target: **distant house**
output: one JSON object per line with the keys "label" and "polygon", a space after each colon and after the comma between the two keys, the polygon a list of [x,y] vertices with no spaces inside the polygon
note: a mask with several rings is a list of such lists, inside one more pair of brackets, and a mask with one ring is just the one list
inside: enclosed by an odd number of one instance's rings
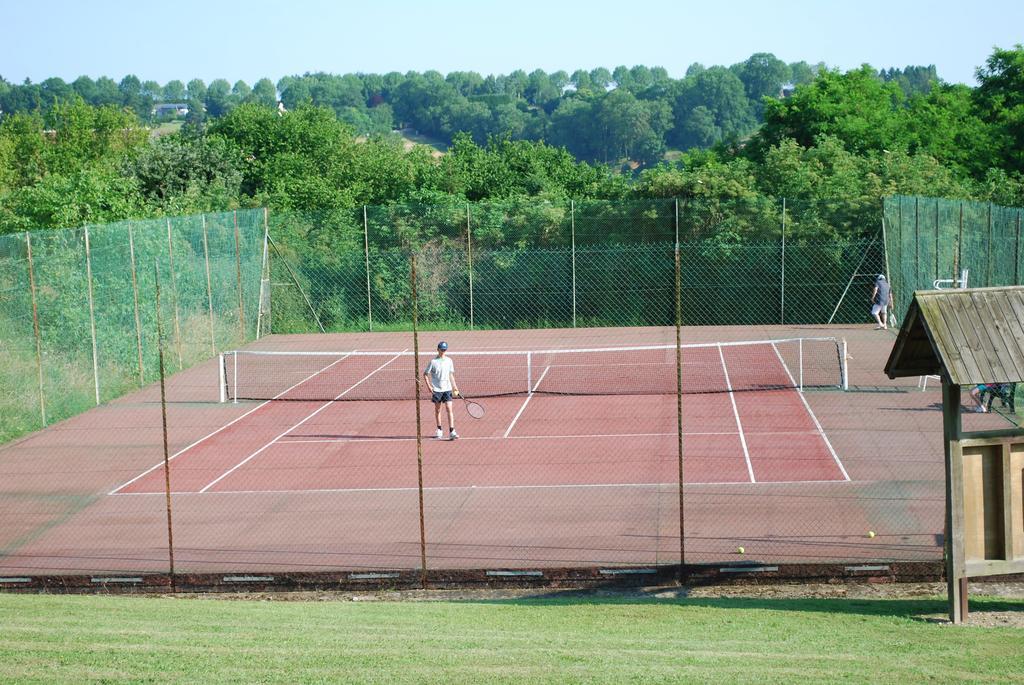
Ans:
{"label": "distant house", "polygon": [[186,116],[189,111],[188,103],[162,103],[154,106],[152,112],[155,117],[160,118],[170,115],[175,116]]}

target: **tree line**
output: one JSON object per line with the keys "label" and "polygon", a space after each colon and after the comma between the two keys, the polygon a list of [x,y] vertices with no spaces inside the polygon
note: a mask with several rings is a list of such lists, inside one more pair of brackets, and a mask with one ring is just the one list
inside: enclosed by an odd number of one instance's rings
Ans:
{"label": "tree line", "polygon": [[[492,136],[544,141],[569,149],[579,160],[654,164],[670,149],[706,148],[722,140],[740,139],[754,130],[761,119],[764,97],[776,98],[792,87],[810,83],[825,66],[802,61],[788,64],[769,53],[759,53],[730,67],[692,64],[682,79],[672,79],[664,68],[641,66],[548,72],[539,69],[484,76],[473,71],[336,75],[321,73],[287,76],[275,83],[264,77],[250,87],[245,81],[172,80],[164,85],[129,74],[122,79],[80,77],[69,84],[59,78],[13,86],[0,78],[0,113],[45,112],[76,95],[92,106],[116,105],[132,110],[143,124],[176,117],[173,111],[157,115],[157,103],[178,103],[188,107],[187,121],[194,127],[225,115],[238,106],[251,103],[275,106],[279,100],[290,110],[310,105],[329,108],[360,135],[380,134],[407,127],[451,145],[459,132],[467,132],[481,146]],[[906,94],[926,93],[938,79],[934,66],[881,70],[878,78],[899,84]]]}
{"label": "tree line", "polygon": [[[1024,205],[1024,48],[996,49],[978,71],[979,87],[943,84],[929,67],[878,71],[869,66],[842,72],[756,55],[733,68],[692,66],[684,79],[671,80],[662,69],[641,67],[548,74],[541,71],[482,78],[473,72],[289,77],[274,85],[264,78],[250,90],[242,83],[184,84],[184,95],[201,106],[179,133],[153,137],[147,125],[156,86],[127,78],[120,83],[77,80],[58,96],[59,83],[13,86],[0,80],[0,232],[97,223],[131,218],[257,206],[300,211],[343,212],[360,205],[433,204],[531,197],[543,200],[677,197],[710,203],[735,201],[768,204],[781,197],[849,208],[821,225],[822,232],[867,234],[877,229],[878,198],[893,193],[937,195]],[[388,131],[401,123],[451,139],[450,150],[439,158],[422,145],[409,149]],[[162,99],[183,94],[174,81],[158,90]],[[669,144],[685,150],[667,160],[662,153]],[[622,169],[626,159],[644,163],[636,171]],[[288,111],[275,107],[278,90]]]}

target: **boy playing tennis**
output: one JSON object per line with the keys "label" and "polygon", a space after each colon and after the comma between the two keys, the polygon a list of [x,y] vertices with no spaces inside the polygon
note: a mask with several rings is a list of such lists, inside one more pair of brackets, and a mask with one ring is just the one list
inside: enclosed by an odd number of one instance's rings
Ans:
{"label": "boy playing tennis", "polygon": [[459,437],[454,427],[453,396],[458,397],[459,392],[454,375],[454,366],[452,360],[445,355],[449,345],[442,340],[437,347],[438,352],[436,357],[431,360],[423,373],[425,381],[432,393],[432,400],[434,404],[436,429],[435,438],[440,440],[443,435],[440,414],[441,404],[445,404],[449,425],[449,439],[454,440]]}

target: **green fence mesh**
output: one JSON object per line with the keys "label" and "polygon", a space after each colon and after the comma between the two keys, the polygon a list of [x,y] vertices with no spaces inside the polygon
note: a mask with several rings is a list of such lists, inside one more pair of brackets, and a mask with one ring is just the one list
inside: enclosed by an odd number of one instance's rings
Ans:
{"label": "green fence mesh", "polygon": [[936,281],[951,281],[966,269],[968,285],[974,287],[1017,285],[1023,283],[1021,222],[1024,210],[985,203],[924,197],[895,196],[884,200],[883,215],[885,224],[887,256],[898,313],[906,311],[915,290],[935,288]]}
{"label": "green fence mesh", "polygon": [[419,287],[422,325],[427,328],[527,328],[672,325],[674,318],[674,250],[678,239],[681,253],[684,323],[692,325],[864,322],[864,290],[884,267],[884,252],[877,231],[858,229],[848,220],[849,207],[816,203],[787,208],[782,202],[744,201],[705,203],[648,200],[632,202],[511,202],[373,207],[326,215],[271,214],[271,232],[277,243],[272,260],[273,332],[381,330],[408,329],[409,322],[400,305],[408,296],[408,254],[414,249],[420,257]]}
{"label": "green fence mesh", "polygon": [[[185,369],[223,349],[256,338],[264,238],[264,211],[252,210],[210,215],[133,222],[0,236],[0,340],[4,349],[0,369],[4,392],[0,442],[72,415],[145,385],[157,379],[154,282],[158,265],[162,275],[170,345],[168,369]],[[33,324],[33,299],[38,327]]]}

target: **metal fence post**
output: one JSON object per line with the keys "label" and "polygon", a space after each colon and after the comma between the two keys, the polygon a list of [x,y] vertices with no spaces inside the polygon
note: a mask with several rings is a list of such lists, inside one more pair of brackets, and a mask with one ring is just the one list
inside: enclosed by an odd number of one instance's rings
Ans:
{"label": "metal fence post", "polygon": [[780,324],[785,324],[785,259],[786,237],[786,200],[783,196],[782,203],[781,264],[780,289]]}
{"label": "metal fence post", "polygon": [[238,226],[237,209],[233,213],[236,260],[237,287],[238,293],[239,320],[240,336],[240,344],[244,344],[246,340],[246,331],[244,307],[243,286],[241,269],[240,248],[240,238]]}
{"label": "metal fence post", "polygon": [[205,213],[202,217],[202,230],[206,279],[208,303],[208,308],[211,342],[211,355],[216,355],[216,350],[215,332],[214,317],[212,303],[212,292],[210,268],[208,245],[207,223]]}
{"label": "metal fence post", "polygon": [[467,257],[469,288],[469,307],[470,329],[474,329],[474,302],[472,245],[471,232],[471,214],[470,204],[467,202],[466,209],[467,245]]}
{"label": "metal fence post", "polygon": [[128,228],[130,255],[130,262],[133,292],[134,314],[138,360],[139,382],[141,388],[145,383],[142,341],[141,322],[139,303],[136,262],[134,248],[133,231],[130,223]]}
{"label": "metal fence post", "polygon": [[984,286],[987,287],[991,286],[991,280],[992,244],[992,236],[993,228],[992,224],[993,204],[990,200],[988,210],[988,231],[987,248],[986,271],[986,280]]}
{"label": "metal fence post", "polygon": [[32,308],[33,325],[36,353],[41,418],[42,426],[47,426],[45,402],[45,396],[41,350],[41,335],[38,314],[38,310],[35,285],[30,233],[26,232],[26,242],[28,273]]}
{"label": "metal fence post", "polygon": [[[259,298],[256,333],[257,338],[263,337],[264,321],[271,322],[271,308],[270,287],[271,289],[269,258],[269,208],[263,207],[264,225],[263,252],[261,264]],[[267,327],[272,325],[268,322]]]}
{"label": "metal fence post", "polygon": [[571,237],[571,275],[572,287],[571,291],[572,303],[572,320],[574,329],[577,325],[577,307],[576,284],[576,261],[575,238],[575,223],[574,200],[570,200],[570,207]]}
{"label": "metal fence post", "polygon": [[372,309],[371,286],[371,281],[369,261],[368,240],[368,227],[367,208],[364,203],[363,208],[364,238],[364,253],[367,296],[368,330],[372,332]]}
{"label": "metal fence post", "polygon": [[179,370],[183,370],[183,359],[179,316],[179,312],[175,273],[172,240],[172,225],[169,217],[167,223],[168,251],[172,301],[174,316],[174,331],[176,351],[179,363]]}
{"label": "metal fence post", "polygon": [[100,405],[100,391],[98,373],[98,350],[96,334],[92,278],[91,266],[90,243],[88,225],[84,229],[84,240],[87,276],[87,289],[92,345],[92,351],[94,378],[95,396],[96,405]]}
{"label": "metal fence post", "polygon": [[1018,209],[1017,213],[1015,249],[1014,272],[1014,285],[1020,285],[1020,261],[1021,239],[1021,210]]}

